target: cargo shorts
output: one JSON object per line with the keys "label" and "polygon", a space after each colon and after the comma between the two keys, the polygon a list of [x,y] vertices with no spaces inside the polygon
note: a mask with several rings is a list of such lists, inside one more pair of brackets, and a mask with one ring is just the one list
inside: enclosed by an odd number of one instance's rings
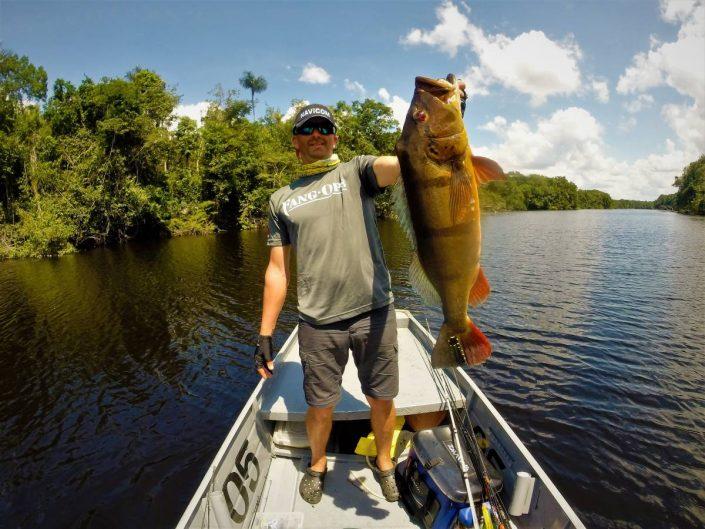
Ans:
{"label": "cargo shorts", "polygon": [[336,405],[341,397],[342,376],[351,350],[358,374],[362,390],[365,395],[376,399],[391,400],[398,394],[399,380],[396,316],[393,304],[338,322],[322,325],[315,325],[300,319],[298,333],[299,352],[304,376],[304,392],[307,405],[314,407],[328,407]]}

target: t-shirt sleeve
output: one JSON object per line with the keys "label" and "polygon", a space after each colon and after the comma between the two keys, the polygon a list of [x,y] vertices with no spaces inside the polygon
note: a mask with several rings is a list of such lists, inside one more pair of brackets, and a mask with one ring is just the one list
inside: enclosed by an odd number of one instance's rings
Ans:
{"label": "t-shirt sleeve", "polygon": [[290,240],[286,224],[284,223],[279,214],[278,209],[275,205],[273,200],[270,197],[269,206],[268,222],[269,234],[267,241],[267,246],[285,246],[290,244]]}
{"label": "t-shirt sleeve", "polygon": [[373,164],[377,157],[370,155],[366,155],[357,157],[360,178],[364,192],[370,197],[374,197],[381,193],[383,189],[379,187],[376,176],[373,169]]}

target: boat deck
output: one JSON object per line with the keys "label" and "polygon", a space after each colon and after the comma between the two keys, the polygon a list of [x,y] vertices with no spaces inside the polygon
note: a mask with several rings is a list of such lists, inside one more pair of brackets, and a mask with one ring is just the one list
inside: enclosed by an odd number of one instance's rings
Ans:
{"label": "boat deck", "polygon": [[[429,339],[416,328],[409,325],[410,319],[407,313],[397,310],[398,341],[399,349],[399,379],[406,382],[400,384],[399,393],[394,400],[398,415],[408,415],[445,409],[446,405],[440,398],[429,369],[427,348],[434,347]],[[277,421],[304,421],[307,408],[303,390],[303,375],[296,336],[297,328],[291,336],[276,359],[277,376],[266,380],[262,391],[259,414],[262,419]],[[334,420],[354,420],[369,418],[369,406],[361,390],[357,370],[351,358],[347,364],[343,375],[342,390],[342,397],[334,412]],[[454,382],[449,378],[449,383],[457,396],[453,405],[460,407],[464,405],[461,393]]]}
{"label": "boat deck", "polygon": [[[399,502],[389,503],[383,499],[381,490],[363,456],[343,454],[328,454],[328,472],[325,483],[325,490],[321,502],[316,505],[310,505],[303,500],[298,493],[298,486],[308,461],[308,457],[295,458],[287,457],[277,457],[272,461],[258,510],[258,522],[253,527],[288,527],[284,521],[299,517],[303,519],[302,529],[345,529],[366,527],[383,528],[418,528]],[[357,483],[362,482],[369,491],[363,490]],[[300,527],[297,523],[290,527]],[[370,492],[380,497],[373,496]]]}

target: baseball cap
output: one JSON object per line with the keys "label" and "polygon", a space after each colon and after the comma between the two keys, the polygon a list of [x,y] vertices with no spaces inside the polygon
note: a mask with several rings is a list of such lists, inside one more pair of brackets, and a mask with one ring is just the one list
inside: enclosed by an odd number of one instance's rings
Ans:
{"label": "baseball cap", "polygon": [[335,128],[336,124],[332,114],[326,106],[319,104],[313,104],[303,107],[296,115],[293,128],[295,129],[301,126],[308,121],[315,118],[323,119],[331,123]]}

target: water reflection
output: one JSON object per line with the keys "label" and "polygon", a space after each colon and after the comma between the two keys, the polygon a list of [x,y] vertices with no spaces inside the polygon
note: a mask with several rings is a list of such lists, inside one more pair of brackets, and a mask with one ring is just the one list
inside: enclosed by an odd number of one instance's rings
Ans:
{"label": "water reflection", "polygon": [[[45,261],[0,262],[0,476],[0,519],[9,527],[173,527],[221,441],[258,379],[251,369],[251,344],[258,331],[263,274],[268,258],[264,232],[253,231],[139,244]],[[697,527],[705,524],[705,400],[701,392],[705,346],[705,220],[658,212],[618,211],[577,211],[485,215],[483,265],[494,293],[472,316],[495,344],[495,355],[484,365],[470,370],[589,526],[651,527],[656,519],[659,526]],[[439,310],[426,308],[407,283],[410,247],[397,223],[379,223],[398,307],[409,309],[437,333],[442,318]],[[290,290],[274,341],[280,346],[296,323],[295,294]]]}

